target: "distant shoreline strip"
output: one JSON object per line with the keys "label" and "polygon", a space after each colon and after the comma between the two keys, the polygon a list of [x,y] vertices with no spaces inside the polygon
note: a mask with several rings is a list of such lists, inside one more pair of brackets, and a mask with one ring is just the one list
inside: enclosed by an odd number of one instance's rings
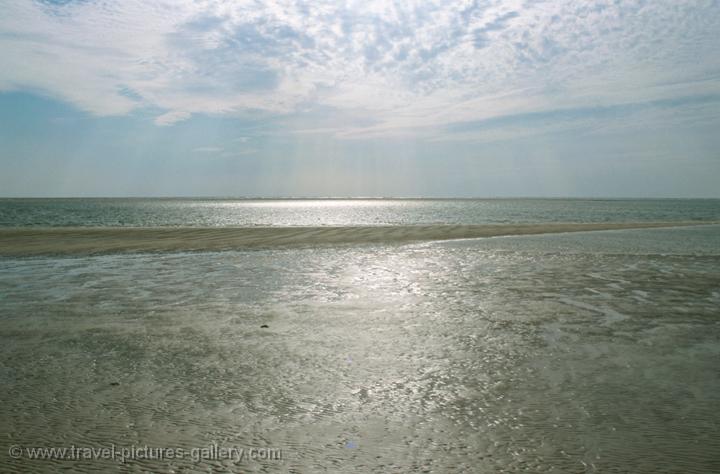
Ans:
{"label": "distant shoreline strip", "polygon": [[148,228],[126,227],[0,228],[0,256],[71,255],[85,255],[117,253],[236,250],[240,249],[335,245],[333,244],[396,243],[555,233],[712,225],[718,222],[692,221],[687,222],[573,223],[457,225],[367,226],[323,227],[228,227],[207,228],[187,227],[180,228],[162,227]]}

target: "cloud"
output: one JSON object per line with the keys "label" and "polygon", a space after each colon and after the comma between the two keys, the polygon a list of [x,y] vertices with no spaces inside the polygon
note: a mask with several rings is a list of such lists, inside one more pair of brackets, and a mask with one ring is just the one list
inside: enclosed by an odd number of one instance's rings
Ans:
{"label": "cloud", "polygon": [[207,146],[205,147],[197,147],[192,150],[193,152],[200,153],[208,153],[212,154],[222,152],[224,148],[211,146]]}
{"label": "cloud", "polygon": [[489,45],[490,43],[489,33],[495,31],[501,31],[506,28],[507,23],[520,15],[516,12],[512,11],[499,16],[490,22],[474,30],[473,33],[474,38],[473,42],[475,47],[479,49],[483,48]]}
{"label": "cloud", "polygon": [[187,119],[191,116],[190,112],[182,111],[171,110],[155,118],[154,122],[158,125],[163,126],[168,126]]}
{"label": "cloud", "polygon": [[292,123],[291,116],[305,134],[312,132],[301,119],[322,110],[335,125],[319,124],[318,128],[349,138],[441,132],[451,123],[480,121],[508,115],[647,102],[720,92],[720,4],[710,1],[679,2],[668,0],[625,2],[594,0],[589,2],[500,0],[447,2],[443,1],[314,1],[284,0],[273,2],[206,0],[202,1],[104,2],[91,0],[43,2],[7,1],[0,22],[0,51],[5,65],[0,73],[0,90],[28,90],[63,100],[98,116],[160,110],[154,123],[166,127],[197,114],[219,115],[258,114]]}

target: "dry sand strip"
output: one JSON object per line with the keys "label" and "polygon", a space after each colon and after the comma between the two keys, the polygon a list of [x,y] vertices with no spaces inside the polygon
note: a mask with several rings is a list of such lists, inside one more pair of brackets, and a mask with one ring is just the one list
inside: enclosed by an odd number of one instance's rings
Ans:
{"label": "dry sand strip", "polygon": [[251,248],[266,248],[296,246],[313,246],[333,244],[390,243],[538,234],[609,230],[653,228],[716,224],[716,222],[691,221],[686,222],[582,223],[563,223],[492,225],[434,225],[388,226],[310,227],[246,227],[190,228],[75,227],[51,228],[0,228],[0,256],[61,255],[81,255],[133,252],[191,251],[209,251]]}

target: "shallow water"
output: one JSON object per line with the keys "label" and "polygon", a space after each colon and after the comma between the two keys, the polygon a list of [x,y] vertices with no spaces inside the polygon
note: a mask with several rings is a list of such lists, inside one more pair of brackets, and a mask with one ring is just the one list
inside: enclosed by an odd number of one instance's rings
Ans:
{"label": "shallow water", "polygon": [[457,200],[409,199],[258,200],[248,199],[186,199],[178,198],[156,199],[0,199],[0,227],[31,226],[123,226],[136,227],[181,226],[209,227],[226,226],[341,226],[450,224],[455,225],[564,222],[611,222],[720,220],[720,200],[716,199],[464,199]]}
{"label": "shallow water", "polygon": [[[495,238],[405,245],[382,244],[215,252],[0,259],[0,427],[0,471],[104,471],[118,466],[128,471],[207,472],[211,467],[246,471],[345,472],[715,472],[720,466],[720,310],[720,226]],[[215,443],[225,446],[281,448],[281,461],[146,460],[15,460],[5,455],[9,446],[140,446],[198,448]]]}

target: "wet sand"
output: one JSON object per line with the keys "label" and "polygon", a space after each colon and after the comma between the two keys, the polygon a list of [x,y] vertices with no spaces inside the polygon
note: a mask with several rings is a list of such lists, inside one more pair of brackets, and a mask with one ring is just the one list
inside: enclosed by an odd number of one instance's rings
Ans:
{"label": "wet sand", "polygon": [[157,228],[119,227],[7,228],[0,230],[0,256],[62,255],[182,251],[211,251],[256,248],[311,246],[337,244],[390,243],[476,238],[500,236],[671,227],[715,224],[711,222],[691,221],[687,222],[574,223],[486,225],[440,225],[384,226],[306,227],[227,227],[205,228],[189,227]]}
{"label": "wet sand", "polygon": [[[1,454],[19,447],[184,449],[181,457],[38,459],[0,454],[0,472],[267,472],[485,472],[688,474],[717,472],[720,437],[718,357],[720,289],[720,224],[688,227],[470,239],[414,245],[325,245],[225,252],[168,252],[79,256],[0,258],[0,398]],[[282,450],[282,459],[193,459],[192,451],[209,447]]]}

